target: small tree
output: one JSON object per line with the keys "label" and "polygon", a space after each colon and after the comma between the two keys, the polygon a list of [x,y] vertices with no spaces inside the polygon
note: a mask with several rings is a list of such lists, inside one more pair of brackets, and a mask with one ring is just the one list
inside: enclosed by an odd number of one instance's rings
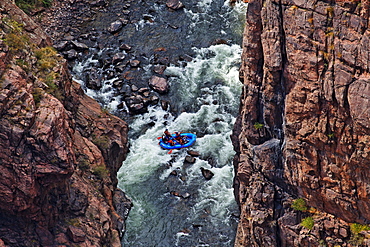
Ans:
{"label": "small tree", "polygon": [[299,198],[294,200],[293,201],[293,202],[291,206],[294,210],[300,211],[304,212],[302,211],[307,211],[308,209],[308,207],[305,200],[303,198]]}
{"label": "small tree", "polygon": [[314,225],[314,221],[312,217],[310,216],[308,217],[307,217],[303,219],[302,220],[301,225],[307,229],[311,230],[312,229]]}

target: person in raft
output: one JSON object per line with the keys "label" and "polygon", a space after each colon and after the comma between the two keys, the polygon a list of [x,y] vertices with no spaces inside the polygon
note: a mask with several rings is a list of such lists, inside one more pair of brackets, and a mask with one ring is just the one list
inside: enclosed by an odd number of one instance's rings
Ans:
{"label": "person in raft", "polygon": [[184,145],[185,144],[185,140],[184,139],[180,134],[180,132],[175,132],[175,137],[174,137],[177,142],[181,145]]}
{"label": "person in raft", "polygon": [[175,145],[175,143],[172,136],[168,130],[167,128],[164,132],[163,136],[162,137],[163,142],[167,144],[168,142],[171,146]]}

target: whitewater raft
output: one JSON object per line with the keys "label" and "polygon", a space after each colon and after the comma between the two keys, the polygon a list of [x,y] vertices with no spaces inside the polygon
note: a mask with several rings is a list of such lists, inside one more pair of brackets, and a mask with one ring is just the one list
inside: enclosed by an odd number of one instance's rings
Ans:
{"label": "whitewater raft", "polygon": [[174,141],[175,145],[171,145],[170,143],[165,143],[161,137],[159,140],[159,144],[162,148],[167,149],[177,149],[186,148],[191,146],[195,143],[196,139],[196,135],[191,133],[181,133],[180,135],[183,139],[185,142],[185,143],[181,145],[180,143],[175,140],[175,134],[172,134],[172,140]]}

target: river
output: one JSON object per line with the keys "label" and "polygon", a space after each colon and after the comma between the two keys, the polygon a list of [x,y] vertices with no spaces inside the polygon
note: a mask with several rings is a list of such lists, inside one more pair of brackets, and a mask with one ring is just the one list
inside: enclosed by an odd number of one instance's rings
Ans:
{"label": "river", "polygon": [[[167,7],[159,1],[138,1],[130,5],[131,9],[140,9],[141,20],[126,27],[126,31],[114,37],[108,35],[106,38],[111,47],[96,50],[93,56],[89,56],[75,65],[73,70],[75,78],[84,86],[84,80],[78,76],[88,67],[98,63],[99,57],[108,52],[115,51],[123,40],[139,48],[134,50],[144,58],[138,73],[143,82],[151,75],[151,65],[154,55],[153,50],[159,47],[167,47],[166,54],[171,62],[164,72],[170,85],[170,93],[163,97],[171,103],[169,109],[165,110],[159,105],[151,105],[146,113],[132,116],[125,111],[125,107],[119,108],[121,101],[111,83],[115,78],[105,79],[102,89],[94,90],[83,87],[89,95],[96,98],[104,107],[129,122],[130,151],[118,174],[119,186],[133,201],[134,206],[131,210],[126,225],[127,229],[123,239],[123,245],[128,247],[151,246],[169,247],[180,246],[233,246],[237,224],[238,208],[234,198],[232,184],[234,172],[232,162],[234,153],[230,138],[233,125],[238,111],[241,86],[238,70],[240,65],[242,33],[246,4],[239,3],[232,7],[228,3],[221,0],[205,0],[201,1],[183,0],[185,8],[178,11],[168,11]],[[197,142],[188,150],[197,151],[201,155],[195,159],[195,163],[185,162],[188,149],[176,150],[170,153],[160,148],[157,139],[166,129],[197,134]],[[201,168],[210,170],[214,175],[209,181],[202,176]],[[109,19],[109,14],[103,14],[96,20],[100,25]],[[182,60],[176,58],[185,54],[192,59]],[[112,7],[119,7],[120,1],[113,1]]]}

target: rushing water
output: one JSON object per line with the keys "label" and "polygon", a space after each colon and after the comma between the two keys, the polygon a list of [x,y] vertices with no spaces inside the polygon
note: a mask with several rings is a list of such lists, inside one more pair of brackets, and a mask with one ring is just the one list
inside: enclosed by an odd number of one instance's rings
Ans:
{"label": "rushing water", "polygon": [[[176,75],[171,83],[173,91],[173,97],[178,99],[177,103],[186,111],[175,117],[159,108],[151,108],[149,112],[137,118],[131,125],[131,135],[138,136],[136,132],[141,133],[139,137],[132,141],[131,151],[118,174],[119,186],[133,199],[134,205],[127,222],[127,231],[125,239],[125,246],[232,246],[237,221],[233,215],[237,214],[237,207],[234,199],[232,187],[233,174],[232,159],[234,154],[230,139],[240,89],[237,66],[241,54],[238,46],[217,45],[197,50],[197,57],[184,68],[173,67],[167,68],[167,74]],[[177,150],[168,155],[168,150],[162,150],[157,144],[157,137],[161,135],[165,127],[172,131],[179,130],[198,134],[197,143],[190,149],[198,151],[201,155],[194,164],[184,163],[186,150]],[[215,175],[209,182],[203,178],[201,172],[201,167],[211,170]],[[172,191],[179,192],[181,196],[189,193],[190,197],[186,199],[172,195]],[[156,124],[148,129],[147,125],[154,122]],[[175,170],[177,175],[169,175]],[[141,132],[146,129],[145,133]]]}
{"label": "rushing water", "polygon": [[[245,4],[238,4],[231,8],[228,3],[221,0],[184,1],[186,8],[181,13],[181,18],[172,19],[179,28],[174,31],[178,33],[175,38],[172,33],[160,35],[154,35],[156,26],[150,22],[144,20],[135,24],[135,30],[127,35],[126,39],[134,40],[150,34],[156,38],[149,43],[143,39],[139,42],[142,50],[150,55],[150,50],[163,44],[167,39],[180,47],[176,52],[192,54],[193,59],[189,62],[185,62],[167,67],[165,73],[168,77],[171,88],[168,97],[171,107],[167,112],[159,106],[151,106],[147,113],[130,118],[130,151],[118,174],[119,186],[133,201],[134,206],[131,210],[126,224],[127,228],[122,244],[127,247],[152,246],[168,247],[181,246],[233,246],[237,222],[238,209],[233,194],[232,183],[234,175],[232,161],[234,153],[230,138],[231,132],[237,112],[241,88],[238,72],[241,54],[240,42]],[[197,134],[197,142],[189,149],[201,153],[194,164],[186,163],[187,150],[176,150],[171,153],[159,147],[157,137],[161,136],[166,128],[172,131],[190,132]],[[98,91],[89,90],[86,92],[117,113],[118,100],[109,81]],[[164,11],[163,5],[154,4],[149,7],[156,9],[150,17],[158,23],[169,23],[167,17],[159,14]],[[76,79],[86,67],[98,62],[96,55],[76,65],[74,71]],[[202,176],[201,168],[210,170],[215,175],[208,181]],[[228,44],[210,45],[211,41],[219,38],[226,39]],[[147,78],[151,71],[144,66],[142,73],[143,78]]]}

